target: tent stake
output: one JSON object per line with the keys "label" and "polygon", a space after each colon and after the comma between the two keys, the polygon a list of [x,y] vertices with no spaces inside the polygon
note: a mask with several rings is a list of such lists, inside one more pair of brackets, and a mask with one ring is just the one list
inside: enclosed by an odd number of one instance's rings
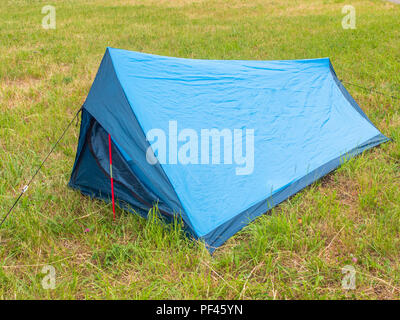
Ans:
{"label": "tent stake", "polygon": [[36,171],[29,181],[23,188],[17,199],[16,199],[14,203],[7,213],[1,221],[0,223],[0,227],[2,226],[5,221],[11,213],[14,208],[19,201],[22,196],[28,189],[31,183],[49,157],[56,147],[60,141],[61,141],[65,134],[68,130],[75,119],[76,117],[78,120],[78,116],[81,111],[82,111],[82,106],[76,113],[75,115],[64,130],[62,134],[53,146]]}

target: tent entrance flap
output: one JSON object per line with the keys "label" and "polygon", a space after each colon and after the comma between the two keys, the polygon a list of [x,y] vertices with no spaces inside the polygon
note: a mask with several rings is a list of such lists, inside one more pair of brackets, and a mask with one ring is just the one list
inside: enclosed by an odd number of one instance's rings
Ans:
{"label": "tent entrance flap", "polygon": [[[82,154],[71,177],[70,185],[73,187],[84,188],[88,195],[104,199],[110,201],[111,197],[110,180],[111,176],[110,173],[109,150],[108,134],[94,118],[91,118],[89,127],[86,134],[85,143],[83,147]],[[163,215],[172,216],[172,210],[166,206],[163,202],[136,177],[129,165],[118,148],[115,144],[111,144],[111,149],[113,160],[112,173],[115,186],[115,196],[117,202],[123,202],[122,207],[126,208],[132,206],[131,211],[137,211],[146,216],[147,212],[156,204]],[[96,188],[92,190],[95,184]]]}

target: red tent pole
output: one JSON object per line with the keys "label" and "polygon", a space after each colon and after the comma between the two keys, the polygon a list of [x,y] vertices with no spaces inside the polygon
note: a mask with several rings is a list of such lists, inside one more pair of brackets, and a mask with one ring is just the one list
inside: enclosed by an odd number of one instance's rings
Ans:
{"label": "red tent pole", "polygon": [[109,143],[109,150],[110,168],[110,172],[111,188],[112,200],[113,214],[113,218],[115,222],[115,208],[114,191],[113,177],[112,172],[112,158],[111,137],[109,133],[108,137]]}

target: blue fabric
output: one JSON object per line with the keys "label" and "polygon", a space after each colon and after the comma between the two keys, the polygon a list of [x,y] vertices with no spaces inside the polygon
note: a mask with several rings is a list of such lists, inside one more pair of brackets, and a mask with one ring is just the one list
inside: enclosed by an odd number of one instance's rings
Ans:
{"label": "blue fabric", "polygon": [[[370,121],[337,78],[328,58],[307,60],[277,61],[198,60],[166,57],[108,48],[84,107],[112,136],[120,151],[135,173],[152,192],[184,219],[195,237],[204,239],[211,252],[250,221],[337,167],[344,157],[351,157],[365,150],[388,140]],[[145,153],[149,145],[145,135],[152,129],[163,129],[168,138],[170,121],[177,123],[178,130],[191,129],[200,134],[202,129],[254,130],[254,166],[251,174],[237,175],[238,164],[203,164],[159,163],[153,166],[146,161]],[[167,149],[167,160],[171,156]],[[185,142],[178,142],[178,148]]]}
{"label": "blue fabric", "polygon": [[[114,141],[118,143],[125,155],[129,155],[131,168],[136,176],[141,178],[144,184],[176,213],[180,214],[185,218],[185,213],[175,192],[163,170],[160,165],[150,165],[146,160],[145,154],[149,145],[146,140],[145,135],[130,106],[125,93],[117,76],[110,53],[110,49],[107,49],[93,84],[83,107],[112,137]],[[189,225],[190,228],[190,222],[187,218]]]}
{"label": "blue fabric", "polygon": [[[81,190],[86,195],[103,199],[107,201],[111,200],[111,186],[110,175],[109,152],[108,135],[95,119],[88,114],[84,109],[82,115],[80,139],[77,155],[77,158],[69,184],[70,187]],[[156,202],[161,212],[172,212],[171,208],[167,206],[154,195],[133,172],[130,166],[116,145],[112,144],[113,175],[116,197],[119,201],[120,206],[136,212],[146,217],[148,212]]]}
{"label": "blue fabric", "polygon": [[370,148],[371,148],[389,140],[384,135],[380,134],[371,139],[361,146],[359,146],[349,152],[326,163],[298,180],[291,183],[275,193],[268,198],[256,204],[223,224],[203,237],[208,249],[211,253],[225,242],[229,238],[256,218],[261,215],[307,186],[319,179],[338,167],[343,162]]}

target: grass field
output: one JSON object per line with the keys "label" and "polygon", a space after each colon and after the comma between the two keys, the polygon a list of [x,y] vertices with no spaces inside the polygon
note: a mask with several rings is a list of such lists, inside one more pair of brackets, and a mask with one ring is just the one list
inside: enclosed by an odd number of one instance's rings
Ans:
{"label": "grass field", "polygon": [[[193,242],[184,236],[179,225],[165,227],[157,218],[146,220],[118,209],[118,220],[113,223],[111,206],[100,201],[92,201],[67,187],[76,149],[79,127],[72,127],[0,231],[0,298],[5,299],[109,299],[370,299],[399,299],[400,292],[400,101],[355,87],[346,86],[372,121],[392,141],[359,156],[258,219],[232,238],[211,257],[202,243]],[[0,9],[0,213],[5,213],[86,97],[102,57],[107,46],[170,56],[211,59],[294,59],[330,57],[340,78],[366,87],[372,87],[389,95],[400,95],[400,6],[386,1],[274,0],[193,1],[75,0],[63,1],[3,0]],[[42,29],[42,7],[48,3],[56,7],[56,29]],[[356,8],[356,29],[342,29],[342,6],[350,4]],[[342,290],[342,267],[352,265],[356,272],[356,289]],[[56,272],[56,288],[48,291],[42,287],[42,267],[53,265]]]}

